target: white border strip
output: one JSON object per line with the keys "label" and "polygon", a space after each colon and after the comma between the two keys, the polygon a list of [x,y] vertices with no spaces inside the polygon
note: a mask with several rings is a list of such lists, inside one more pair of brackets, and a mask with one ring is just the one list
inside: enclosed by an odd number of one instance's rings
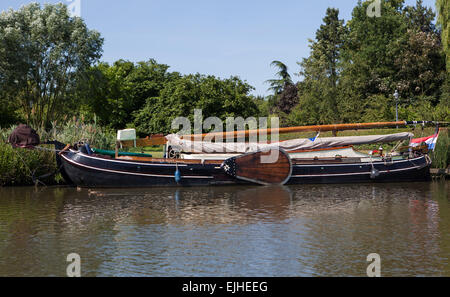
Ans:
{"label": "white border strip", "polygon": [[[360,173],[355,172],[355,173],[335,174],[329,174],[309,175],[295,175],[291,176],[294,178],[309,177],[320,177],[337,176],[356,175],[369,175],[372,173],[370,172],[358,172]],[[388,173],[401,171],[405,171],[414,169],[418,169],[422,167],[423,166],[414,166],[416,167],[411,167],[407,168],[390,170],[382,171],[379,172],[381,173]]]}
{"label": "white border strip", "polygon": [[334,166],[332,167],[347,166],[353,166],[374,165],[383,165],[387,164],[389,165],[406,162],[412,162],[419,159],[424,158],[424,156],[423,156],[412,159],[393,161],[393,163],[389,162],[380,161],[376,161],[372,163],[355,163],[335,164],[325,164],[319,165],[321,164],[316,165],[312,164],[311,165],[307,164],[295,164],[294,167],[325,167],[323,166],[329,167]]}
{"label": "white border strip", "polygon": [[[106,159],[90,156],[85,154],[78,151],[71,150],[69,151],[75,154],[79,154],[83,157],[99,160],[104,161],[120,163],[127,164],[146,165],[156,166],[175,167],[177,166],[176,164],[165,164],[149,163],[145,163],[143,162],[139,163],[137,162],[123,161],[111,159]],[[189,165],[184,164],[179,164],[178,163],[178,167],[185,167]]]}
{"label": "white border strip", "polygon": [[[119,171],[107,169],[103,169],[89,166],[75,162],[62,155],[63,158],[68,162],[77,166],[79,166],[94,170],[108,172],[120,174],[135,175],[139,176],[158,177],[170,178],[174,178],[174,176],[170,175],[158,175],[152,174],[136,173]],[[182,176],[182,178],[195,179],[214,179],[214,177],[212,176]]]}

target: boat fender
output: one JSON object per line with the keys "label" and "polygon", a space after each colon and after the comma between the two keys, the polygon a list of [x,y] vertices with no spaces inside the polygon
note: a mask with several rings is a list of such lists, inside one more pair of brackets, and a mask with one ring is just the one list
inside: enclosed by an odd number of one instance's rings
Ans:
{"label": "boat fender", "polygon": [[376,178],[380,175],[380,171],[373,167],[371,171],[371,176],[370,174],[371,179],[375,179]]}
{"label": "boat fender", "polygon": [[181,180],[181,174],[178,168],[178,164],[176,167],[176,171],[174,176],[176,183],[179,183]]}
{"label": "boat fender", "polygon": [[375,179],[380,175],[380,171],[375,168],[373,162],[372,157],[372,153],[374,152],[371,152],[370,155],[371,156],[370,159],[370,163],[372,168],[370,173],[370,177],[371,179]]}

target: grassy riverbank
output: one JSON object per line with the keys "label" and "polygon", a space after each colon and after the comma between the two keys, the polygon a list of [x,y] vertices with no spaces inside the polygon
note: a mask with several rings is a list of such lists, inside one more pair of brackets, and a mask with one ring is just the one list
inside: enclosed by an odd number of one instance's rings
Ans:
{"label": "grassy riverbank", "polygon": [[433,168],[437,168],[442,169],[448,168],[450,161],[450,133],[449,129],[442,129],[439,137],[435,152],[431,155],[433,162]]}
{"label": "grassy riverbank", "polygon": [[[6,141],[13,128],[0,130],[0,186],[13,186],[34,185],[39,181],[47,185],[52,185],[64,182],[59,174],[52,175],[57,169],[54,152],[41,150],[13,149]],[[41,137],[42,142],[49,140],[56,139],[65,143],[75,143],[80,140],[84,140],[90,143],[93,147],[105,149],[113,149],[114,145],[115,132],[103,129],[95,124],[84,124],[74,119],[60,127],[55,127],[49,131],[38,131]],[[431,155],[434,168],[446,168],[449,166],[450,154],[450,141],[448,129],[442,129],[435,152]],[[350,131],[339,132],[339,136],[347,136],[385,134],[412,131],[407,129],[372,129],[374,130]],[[131,151],[136,151],[149,153],[158,158],[162,157],[162,147],[151,148],[136,148]],[[434,134],[434,128],[428,128],[424,130],[418,129],[414,130],[415,137],[424,137]],[[282,134],[281,141],[290,138],[299,138],[312,137],[314,133],[300,133],[287,136]],[[370,146],[362,146],[358,149],[373,149],[377,147],[372,145]],[[331,136],[330,132],[321,134],[321,137]],[[384,145],[385,150],[389,150],[393,145]],[[51,146],[43,146],[49,149],[54,148]]]}
{"label": "grassy riverbank", "polygon": [[[62,181],[59,176],[52,175],[57,169],[54,152],[24,149],[14,149],[12,146],[2,141],[0,143],[0,186],[17,186],[34,185],[38,180],[47,185],[50,184],[56,184]],[[48,174],[51,176],[44,176]]]}
{"label": "grassy riverbank", "polygon": [[[51,174],[57,171],[57,167],[55,157],[55,153],[50,150],[55,148],[51,145],[40,146],[45,150],[13,149],[12,146],[6,143],[9,136],[15,127],[11,127],[6,129],[0,129],[0,186],[22,186],[33,185],[37,183],[42,183],[48,185],[60,184],[64,182],[59,174]],[[56,139],[61,142],[73,144],[79,141],[85,141],[91,144],[95,147],[103,149],[113,149],[115,141],[115,132],[98,126],[95,122],[87,124],[75,118],[67,121],[64,125],[53,124],[53,128],[49,130],[38,129],[37,132],[40,136],[42,143]]]}

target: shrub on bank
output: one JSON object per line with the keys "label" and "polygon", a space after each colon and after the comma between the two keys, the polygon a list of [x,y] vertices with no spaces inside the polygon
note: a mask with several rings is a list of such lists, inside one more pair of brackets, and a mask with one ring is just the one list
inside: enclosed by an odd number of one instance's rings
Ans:
{"label": "shrub on bank", "polygon": [[[57,169],[55,157],[55,152],[49,151],[55,148],[52,146],[42,146],[48,149],[48,151],[36,149],[32,150],[26,149],[14,149],[7,141],[9,136],[16,127],[14,126],[6,129],[0,129],[0,186],[23,185],[34,185],[38,180],[46,184],[56,184],[62,181],[60,175],[52,175]],[[49,141],[56,140],[63,143],[72,144],[82,141],[87,142],[93,147],[104,149],[113,149],[115,145],[115,132],[98,126],[96,122],[92,123],[85,123],[75,118],[67,121],[62,125],[59,125],[55,122],[50,130],[36,129],[40,137],[42,143]],[[50,177],[44,175],[50,174]]]}
{"label": "shrub on bank", "polygon": [[115,149],[116,133],[114,130],[99,126],[94,118],[94,123],[86,123],[79,119],[74,118],[70,120],[68,120],[62,125],[58,125],[56,122],[52,123],[52,128],[48,131],[38,131],[42,141],[55,140],[68,144],[73,144],[79,141],[87,142],[93,147],[100,149]]}
{"label": "shrub on bank", "polygon": [[431,154],[431,156],[433,163],[433,168],[437,168],[442,169],[446,168],[449,166],[450,156],[450,146],[449,129],[442,129],[440,133],[439,138],[437,142],[435,152]]}
{"label": "shrub on bank", "polygon": [[0,186],[17,186],[34,185],[38,180],[46,184],[56,184],[58,180],[53,173],[46,177],[45,175],[56,172],[57,167],[54,153],[48,151],[14,148],[10,145],[0,140]]}
{"label": "shrub on bank", "polygon": [[[48,130],[33,127],[40,137],[42,143],[49,141],[57,140],[57,141],[68,144],[74,144],[80,141],[87,142],[93,147],[101,149],[114,149],[116,136],[115,131],[101,127],[95,121],[92,123],[85,123],[81,120],[74,118],[66,121],[63,125],[58,125],[57,121],[52,123],[52,128]],[[16,127],[15,125],[9,128],[0,130],[0,141],[7,142],[9,136]]]}

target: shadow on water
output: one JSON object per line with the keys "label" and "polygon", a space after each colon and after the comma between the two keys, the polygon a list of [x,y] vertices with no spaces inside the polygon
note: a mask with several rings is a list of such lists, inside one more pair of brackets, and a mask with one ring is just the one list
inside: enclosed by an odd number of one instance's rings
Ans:
{"label": "shadow on water", "polygon": [[365,276],[367,265],[366,258],[369,253],[379,253],[382,260],[382,276],[421,275],[450,276],[449,258],[450,254],[450,208],[448,191],[449,181],[437,183],[347,185],[306,185],[283,187],[232,187],[78,190],[71,188],[0,188],[0,276],[65,276],[67,254],[75,252],[82,257],[82,276]]}

